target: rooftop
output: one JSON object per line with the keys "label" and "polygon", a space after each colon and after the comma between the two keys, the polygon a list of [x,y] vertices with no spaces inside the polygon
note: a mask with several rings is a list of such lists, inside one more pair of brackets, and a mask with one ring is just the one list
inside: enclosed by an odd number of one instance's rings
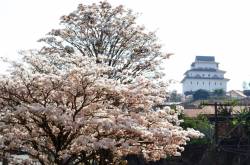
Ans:
{"label": "rooftop", "polygon": [[227,81],[231,80],[227,78],[215,77],[201,77],[197,76],[193,77],[189,76],[185,76],[182,80],[181,83],[182,83],[187,79],[192,79],[196,80],[200,79],[209,80],[219,80]]}
{"label": "rooftop", "polygon": [[215,61],[215,57],[213,56],[196,56],[195,61],[209,61],[214,62]]}
{"label": "rooftop", "polygon": [[187,74],[185,73],[192,71],[196,71],[209,72],[221,72],[225,73],[227,71],[217,69],[209,68],[193,68],[189,70],[188,70],[183,74]]}

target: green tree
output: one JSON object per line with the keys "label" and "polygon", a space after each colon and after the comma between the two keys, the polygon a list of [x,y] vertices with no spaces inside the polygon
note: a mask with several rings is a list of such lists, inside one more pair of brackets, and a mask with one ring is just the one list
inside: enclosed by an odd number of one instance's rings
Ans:
{"label": "green tree", "polygon": [[244,91],[245,90],[249,90],[250,88],[250,83],[245,81],[244,81],[242,85]]}
{"label": "green tree", "polygon": [[192,91],[187,91],[184,93],[186,97],[188,95],[193,95],[195,93]]}
{"label": "green tree", "polygon": [[176,92],[178,91],[175,90],[171,92],[170,95],[169,101],[172,102],[181,102],[181,95]]}
{"label": "green tree", "polygon": [[205,135],[205,137],[201,139],[194,139],[189,142],[192,144],[207,144],[212,142],[213,136],[214,127],[213,126],[209,121],[206,116],[202,115],[199,115],[197,118],[183,117],[184,122],[180,125],[184,128],[193,128],[197,130],[198,130]]}
{"label": "green tree", "polygon": [[222,89],[215,89],[212,93],[212,95],[216,97],[220,97],[225,96],[226,92]]}
{"label": "green tree", "polygon": [[243,90],[243,92],[246,96],[250,96],[250,90]]}
{"label": "green tree", "polygon": [[201,89],[196,91],[195,91],[193,95],[193,99],[196,100],[204,100],[209,98],[210,96],[209,92],[206,90]]}

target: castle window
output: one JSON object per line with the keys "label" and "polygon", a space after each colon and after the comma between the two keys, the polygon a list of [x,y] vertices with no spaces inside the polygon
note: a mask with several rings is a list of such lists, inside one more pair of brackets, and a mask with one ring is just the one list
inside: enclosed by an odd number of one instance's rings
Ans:
{"label": "castle window", "polygon": [[209,85],[210,87],[210,83],[209,81]]}
{"label": "castle window", "polygon": [[203,84],[204,86],[204,81]]}
{"label": "castle window", "polygon": [[198,80],[197,82],[197,86],[199,84]]}
{"label": "castle window", "polygon": [[213,84],[216,85],[216,82]]}
{"label": "castle window", "polygon": [[192,84],[192,81],[189,83]]}
{"label": "castle window", "polygon": [[219,84],[222,86],[222,83]]}

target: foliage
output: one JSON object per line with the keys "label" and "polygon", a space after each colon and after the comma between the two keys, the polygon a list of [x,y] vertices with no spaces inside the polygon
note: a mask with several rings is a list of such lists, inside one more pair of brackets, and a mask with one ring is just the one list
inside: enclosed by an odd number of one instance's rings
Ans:
{"label": "foliage", "polygon": [[193,95],[195,93],[192,91],[187,91],[184,93],[186,97],[188,95]]}
{"label": "foliage", "polygon": [[249,137],[250,133],[250,114],[249,109],[245,108],[247,109],[245,109],[236,117],[231,121],[232,126],[235,126],[242,125],[245,130],[248,134]]}
{"label": "foliage", "polygon": [[244,91],[245,90],[249,90],[250,88],[250,83],[246,81],[244,81],[242,85]]}
{"label": "foliage", "polygon": [[202,115],[199,115],[197,118],[183,117],[183,121],[185,121],[181,123],[181,126],[184,128],[189,128],[187,127],[193,128],[197,130],[198,130],[206,136],[203,138],[197,139],[193,139],[188,143],[191,144],[207,144],[211,143],[211,142],[213,138],[213,129],[214,129],[212,124],[210,124],[206,116]]}
{"label": "foliage", "polygon": [[215,89],[212,93],[212,95],[216,97],[220,97],[225,96],[226,92],[222,89]]}
{"label": "foliage", "polygon": [[250,96],[250,90],[243,90],[243,92],[246,96]]}
{"label": "foliage", "polygon": [[196,100],[204,100],[209,98],[210,96],[209,92],[205,90],[201,89],[196,91],[195,91],[193,95],[193,99]]}
{"label": "foliage", "polygon": [[190,128],[184,129],[180,127],[179,112],[181,108],[173,110],[168,107],[152,109],[165,100],[167,84],[162,82],[162,75],[157,65],[167,56],[160,52],[160,47],[153,33],[146,33],[143,28],[135,24],[135,17],[131,11],[120,6],[113,8],[108,2],[100,2],[99,6],[95,4],[89,6],[79,5],[78,9],[67,16],[62,17],[61,22],[64,28],[50,31],[49,36],[39,40],[48,43],[40,50],[32,50],[23,52],[23,59],[22,63],[13,62],[13,67],[9,74],[0,76],[0,143],[1,151],[7,152],[20,151],[28,155],[33,162],[38,161],[43,165],[55,165],[78,164],[83,163],[87,165],[91,163],[100,164],[117,164],[122,156],[141,153],[147,160],[157,160],[166,156],[179,155],[187,141],[191,138],[202,137],[201,133]]}
{"label": "foliage", "polygon": [[181,102],[181,95],[177,93],[176,89],[174,92],[173,90],[170,94],[169,101],[172,102]]}

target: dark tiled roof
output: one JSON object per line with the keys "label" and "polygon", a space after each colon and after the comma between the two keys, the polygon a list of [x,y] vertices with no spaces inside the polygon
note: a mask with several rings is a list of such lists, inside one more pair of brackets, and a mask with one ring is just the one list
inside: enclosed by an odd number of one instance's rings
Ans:
{"label": "dark tiled roof", "polygon": [[196,56],[195,62],[196,61],[213,61],[214,62],[215,61],[215,57],[213,56]]}
{"label": "dark tiled roof", "polygon": [[192,68],[194,69],[190,69],[190,71],[209,71],[213,72],[220,71],[220,70],[212,68]]}
{"label": "dark tiled roof", "polygon": [[210,68],[194,68],[189,70],[188,70],[183,74],[185,74],[191,71],[200,71],[205,72],[203,71],[208,72],[221,72],[225,73],[227,72],[222,70]]}

